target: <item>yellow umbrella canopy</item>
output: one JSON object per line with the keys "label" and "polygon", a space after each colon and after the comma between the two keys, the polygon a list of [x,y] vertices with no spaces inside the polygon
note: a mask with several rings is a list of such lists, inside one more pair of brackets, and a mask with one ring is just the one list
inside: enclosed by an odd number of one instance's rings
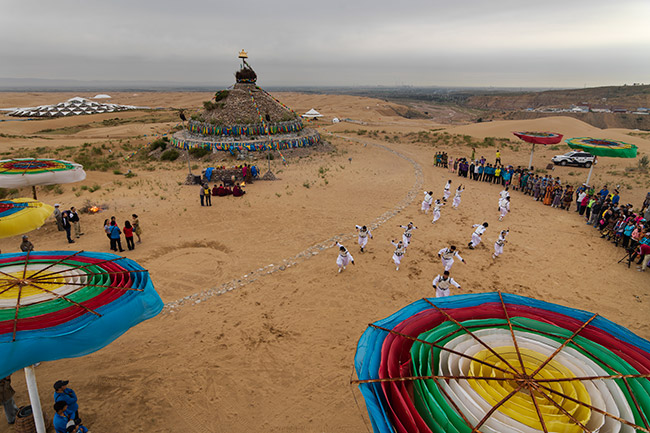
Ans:
{"label": "yellow umbrella canopy", "polygon": [[54,209],[53,207],[36,200],[27,198],[20,198],[13,200],[0,200],[0,238],[5,238],[26,233],[42,226],[47,218],[53,213]]}

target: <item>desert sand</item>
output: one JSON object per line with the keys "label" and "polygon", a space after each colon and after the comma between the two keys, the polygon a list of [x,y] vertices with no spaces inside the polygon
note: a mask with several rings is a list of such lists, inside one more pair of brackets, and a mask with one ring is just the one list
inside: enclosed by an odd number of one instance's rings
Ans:
{"label": "desert sand", "polygon": [[[275,95],[299,113],[314,107],[327,117],[313,123],[336,150],[290,159],[285,167],[275,158],[271,167],[280,180],[250,184],[243,199],[214,197],[212,207],[199,206],[198,187],[182,185],[188,168],[184,160],[155,163],[153,171],[144,170],[135,159],[120,163],[123,172],[130,168],[138,176],[128,179],[110,172],[90,172],[83,183],[63,186],[61,193],[39,189],[39,199],[66,208],[89,201],[110,206],[106,212],[82,216],[83,237],[73,246],[77,249],[108,251],[109,246],[101,224],[113,214],[121,223],[136,212],[143,226],[143,242],[124,254],[146,267],[167,307],[159,316],[134,328],[106,348],[85,357],[43,363],[36,369],[42,402],[50,410],[54,380],[65,379],[78,394],[82,416],[91,431],[140,432],[364,432],[370,429],[362,398],[351,382],[356,343],[368,323],[385,317],[419,298],[435,296],[430,281],[443,269],[435,253],[451,243],[458,245],[467,264],[455,263],[451,275],[462,284],[461,294],[501,290],[596,312],[649,339],[650,276],[616,263],[625,252],[602,240],[577,214],[550,208],[514,191],[510,214],[500,223],[496,209],[500,187],[462,179],[466,187],[459,210],[444,207],[440,221],[433,227],[430,217],[419,213],[423,190],[432,190],[439,197],[448,177],[455,189],[461,179],[432,164],[435,151],[446,150],[453,156],[470,156],[471,148],[464,146],[435,147],[402,139],[404,133],[433,130],[477,137],[512,137],[512,130],[553,130],[568,136],[598,136],[636,143],[641,154],[650,154],[650,141],[621,130],[600,130],[575,119],[559,117],[450,126],[431,120],[408,120],[397,115],[387,102],[366,98],[285,93]],[[143,144],[177,124],[173,116],[117,126],[94,126],[77,132],[48,135],[37,131],[81,125],[116,117],[146,117],[150,112],[125,113],[25,122],[0,122],[0,150],[6,158],[21,148],[42,147],[42,157],[60,146],[78,146],[86,142],[116,144],[117,138]],[[650,187],[650,177],[625,172],[637,162],[606,158],[594,168],[594,183],[624,184],[621,200],[639,206]],[[113,94],[112,103],[195,108],[210,94]],[[0,107],[25,106],[61,101],[77,94],[0,94]],[[400,225],[412,221],[418,226],[399,272],[392,266],[390,240],[401,237]],[[37,250],[70,248],[51,220],[29,236]],[[503,162],[526,166],[530,149],[524,145],[501,149]],[[354,224],[377,225],[365,254],[357,250]],[[335,239],[349,247],[356,264],[337,274]],[[558,166],[553,173],[574,185],[586,181],[587,169]],[[474,223],[491,223],[477,250],[466,250]],[[493,262],[492,247],[500,229],[511,228],[503,257]],[[535,153],[535,166],[544,167],[552,155],[568,151],[541,147]],[[21,372],[13,375],[19,405],[29,402]],[[0,240],[1,251],[18,251],[20,237]],[[496,148],[478,148],[477,153],[493,161]],[[333,117],[353,119],[361,123],[329,123]],[[197,163],[201,168],[215,164],[215,155]],[[84,186],[100,185],[94,193],[79,189]],[[376,137],[359,131],[381,131]],[[0,433],[12,431],[0,422]]]}

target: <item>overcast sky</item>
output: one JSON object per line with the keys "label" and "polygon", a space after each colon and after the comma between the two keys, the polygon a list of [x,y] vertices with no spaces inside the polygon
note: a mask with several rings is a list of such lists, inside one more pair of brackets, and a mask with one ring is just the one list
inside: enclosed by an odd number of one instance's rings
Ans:
{"label": "overcast sky", "polygon": [[264,1],[218,0],[42,0],[20,1],[0,0],[0,77],[73,79],[86,80],[153,80],[222,86],[231,84],[238,65],[237,52],[245,47],[262,86],[319,85],[429,85],[452,86],[576,87],[650,82],[650,0],[410,0],[402,1],[372,0],[268,0]]}

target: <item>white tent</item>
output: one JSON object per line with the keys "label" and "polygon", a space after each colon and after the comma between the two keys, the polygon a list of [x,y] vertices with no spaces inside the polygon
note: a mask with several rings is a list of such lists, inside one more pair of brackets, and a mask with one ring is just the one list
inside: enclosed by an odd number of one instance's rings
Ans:
{"label": "white tent", "polygon": [[312,108],[300,117],[307,118],[316,118],[323,117],[323,115],[321,114],[313,108]]}
{"label": "white tent", "polygon": [[123,111],[147,107],[138,107],[127,105],[120,105],[103,102],[97,102],[78,97],[74,97],[66,101],[51,105],[44,105],[36,107],[18,108],[8,113],[9,116],[24,117],[56,117],[72,115],[93,114],[97,113]]}
{"label": "white tent", "polygon": [[111,96],[106,94],[99,94],[95,96],[91,99],[111,99]]}

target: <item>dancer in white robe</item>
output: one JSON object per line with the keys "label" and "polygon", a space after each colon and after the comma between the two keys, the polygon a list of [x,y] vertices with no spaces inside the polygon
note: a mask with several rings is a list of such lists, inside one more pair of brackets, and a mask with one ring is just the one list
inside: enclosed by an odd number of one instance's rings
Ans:
{"label": "dancer in white robe", "polygon": [[500,214],[499,221],[502,221],[505,216],[509,213],[510,209],[510,197],[508,196],[499,200],[499,206]]}
{"label": "dancer in white robe", "polygon": [[495,251],[492,257],[494,259],[495,259],[503,253],[503,248],[506,242],[506,239],[505,239],[509,232],[509,228],[501,231],[499,236],[496,242],[495,241],[494,249]]}
{"label": "dancer in white robe", "polygon": [[440,219],[441,214],[440,212],[443,205],[444,207],[444,203],[437,199],[434,204],[433,211],[433,217],[432,224],[436,222],[439,218]]}
{"label": "dancer in white robe", "polygon": [[426,214],[428,214],[428,212],[431,206],[433,200],[432,193],[431,191],[427,192],[425,190],[424,195],[424,200],[422,201],[421,210]]}
{"label": "dancer in white robe", "polygon": [[404,245],[404,249],[408,247],[410,243],[412,235],[412,230],[418,229],[415,227],[411,221],[407,226],[400,225],[399,227],[404,228],[405,230],[402,237],[402,241]]}
{"label": "dancer in white robe", "polygon": [[366,225],[362,226],[357,225],[355,226],[358,232],[358,243],[360,247],[361,252],[365,252],[364,249],[368,241],[368,238],[372,239],[374,237],[373,236],[369,229],[365,226]]}
{"label": "dancer in white robe", "polygon": [[456,257],[462,262],[466,264],[466,262],[459,254],[457,250],[455,245],[451,245],[450,247],[441,249],[438,253],[438,257],[440,258],[444,267],[445,271],[450,271],[453,265],[454,261],[454,257]]}
{"label": "dancer in white robe", "polygon": [[505,187],[500,193],[500,199],[505,199],[506,197],[510,197],[509,188],[510,187]]}
{"label": "dancer in white robe", "polygon": [[400,270],[399,269],[401,263],[401,260],[404,255],[406,251],[406,247],[404,245],[402,241],[400,241],[396,243],[394,239],[391,242],[396,248],[392,257],[393,260],[396,266],[396,270]]}
{"label": "dancer in white robe", "polygon": [[443,201],[447,201],[451,193],[451,179],[450,181],[449,179],[444,188],[443,197]]}
{"label": "dancer in white robe", "polygon": [[335,245],[339,247],[339,251],[336,262],[338,267],[338,273],[342,272],[342,270],[346,269],[346,266],[351,263],[354,265],[354,260],[352,256],[349,252],[343,245],[336,241]]}
{"label": "dancer in white robe", "polygon": [[462,287],[453,279],[449,275],[449,271],[444,271],[443,275],[437,275],[434,279],[432,284],[436,291],[436,297],[446,297],[450,295],[450,286],[452,285],[459,289]]}
{"label": "dancer in white robe", "polygon": [[468,248],[473,249],[479,245],[481,241],[481,237],[484,233],[486,230],[489,224],[485,221],[484,223],[480,225],[479,224],[475,224],[471,227],[475,228],[474,232],[472,234],[472,239],[468,244]]}
{"label": "dancer in white robe", "polygon": [[461,195],[464,190],[463,186],[461,185],[460,184],[455,193],[455,195],[453,200],[452,207],[455,209],[457,209],[460,204],[461,200]]}

